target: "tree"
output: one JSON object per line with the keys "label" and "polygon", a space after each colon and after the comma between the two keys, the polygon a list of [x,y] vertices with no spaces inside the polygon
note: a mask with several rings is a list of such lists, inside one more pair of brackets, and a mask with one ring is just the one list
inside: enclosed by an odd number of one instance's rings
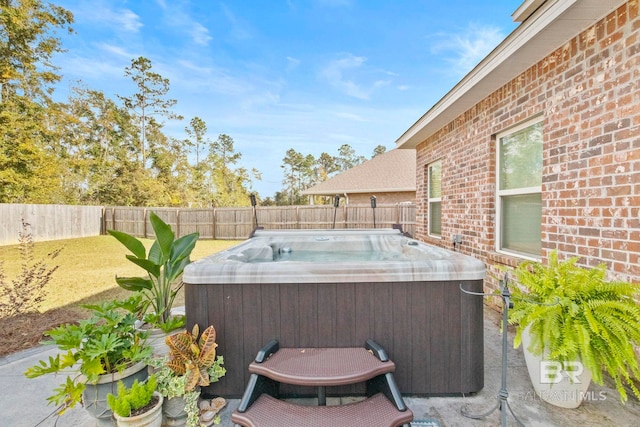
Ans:
{"label": "tree", "polygon": [[51,85],[59,81],[60,77],[51,61],[54,54],[63,51],[60,40],[52,34],[56,27],[64,28],[66,26],[69,32],[73,31],[68,25],[73,22],[73,16],[71,12],[55,5],[37,0],[0,0],[0,100],[3,104],[13,97],[22,97],[26,100],[48,100],[52,90]]}
{"label": "tree", "polygon": [[338,151],[338,155],[336,161],[340,171],[345,171],[364,162],[367,159],[363,156],[357,155],[355,151],[351,146],[347,144],[343,144]]}
{"label": "tree", "polygon": [[[244,167],[234,168],[232,166],[237,164],[241,158],[241,154],[235,152],[233,139],[229,136],[225,134],[221,134],[216,141],[211,142],[209,146],[209,152],[207,158],[208,171],[210,182],[210,188],[214,189],[211,195],[211,201],[213,206],[249,206],[249,189],[251,182],[251,174]],[[252,172],[254,178],[259,180],[259,173],[254,169]]]}
{"label": "tree", "polygon": [[283,182],[287,204],[295,205],[304,203],[307,200],[301,194],[304,190],[315,183],[316,169],[316,161],[313,155],[304,155],[290,148],[286,153],[282,166],[280,167],[284,169],[285,175]]}
{"label": "tree", "polygon": [[61,139],[65,145],[64,149],[70,156],[68,170],[77,175],[77,181],[83,190],[79,200],[84,203],[97,204],[124,205],[130,204],[132,199],[140,199],[135,193],[138,166],[136,152],[139,145],[137,129],[131,116],[126,109],[116,104],[113,100],[108,98],[100,91],[83,88],[74,88],[66,110],[70,119],[66,124],[66,128]]}
{"label": "tree", "polygon": [[372,155],[372,158],[376,157],[378,155],[382,154],[386,152],[386,147],[381,145],[379,145],[375,147]]}
{"label": "tree", "polygon": [[60,40],[55,35],[56,29],[65,28],[72,31],[69,26],[73,21],[73,15],[63,8],[36,0],[0,0],[0,202],[60,202],[63,189],[59,178],[65,174],[59,167],[52,146],[56,136],[51,127],[52,117],[49,113],[57,111],[51,98],[53,85],[61,79],[52,63],[53,55],[62,51]]}
{"label": "tree", "polygon": [[339,166],[337,165],[337,161],[336,157],[330,155],[323,151],[317,160],[318,170],[318,182],[322,182],[325,181],[339,170]]}
{"label": "tree", "polygon": [[199,164],[199,160],[200,148],[208,142],[205,138],[207,131],[207,125],[201,118],[197,117],[193,117],[190,122],[190,127],[185,127],[185,131],[188,137],[186,140],[186,144],[191,147],[195,147],[196,161],[196,168]]}
{"label": "tree", "polygon": [[[168,119],[182,119],[170,110],[178,101],[165,98],[170,89],[170,81],[159,74],[152,71],[152,64],[149,59],[142,57],[138,57],[137,59],[133,59],[130,66],[125,68],[125,76],[130,77],[137,86],[138,92],[130,97],[120,97],[123,101],[125,106],[132,111],[139,125],[141,135],[140,142],[140,153],[142,166],[146,168],[148,127],[154,124],[150,122],[150,116],[164,117]],[[161,122],[156,121],[155,123],[161,126]]]}

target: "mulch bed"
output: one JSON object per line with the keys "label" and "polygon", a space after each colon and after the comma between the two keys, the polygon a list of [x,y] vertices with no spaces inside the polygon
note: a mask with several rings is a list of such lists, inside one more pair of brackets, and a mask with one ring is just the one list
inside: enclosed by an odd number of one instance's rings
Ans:
{"label": "mulch bed", "polygon": [[23,350],[35,347],[45,340],[44,332],[65,323],[77,322],[81,317],[86,317],[86,312],[80,308],[70,307],[64,307],[64,308],[48,311],[44,313],[35,313],[25,314],[7,318],[0,319],[0,356],[5,356]]}

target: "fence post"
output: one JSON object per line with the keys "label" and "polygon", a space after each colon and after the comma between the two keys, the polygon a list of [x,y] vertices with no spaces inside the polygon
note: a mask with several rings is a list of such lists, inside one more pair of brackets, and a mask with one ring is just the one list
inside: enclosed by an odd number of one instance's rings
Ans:
{"label": "fence post", "polygon": [[180,209],[177,209],[176,212],[176,238],[177,238],[181,237],[180,224]]}
{"label": "fence post", "polygon": [[145,208],[143,208],[143,236],[144,238],[148,238],[147,231],[147,209]]}
{"label": "fence post", "polygon": [[215,241],[217,239],[216,228],[216,210],[215,208],[211,208],[212,216],[212,228],[213,226],[212,233],[212,237]]}
{"label": "fence post", "polygon": [[103,205],[101,208],[101,219],[100,223],[101,223],[100,235],[105,235],[106,233],[106,209]]}

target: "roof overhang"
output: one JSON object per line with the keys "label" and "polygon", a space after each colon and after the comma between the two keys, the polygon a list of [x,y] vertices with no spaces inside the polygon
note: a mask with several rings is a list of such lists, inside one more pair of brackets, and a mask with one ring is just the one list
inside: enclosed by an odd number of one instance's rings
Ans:
{"label": "roof overhang", "polygon": [[378,188],[371,188],[367,189],[347,190],[335,190],[331,192],[314,190],[310,190],[308,189],[301,192],[302,195],[320,195],[331,196],[335,194],[356,194],[367,193],[365,194],[383,193],[412,192],[416,192],[416,188],[386,188],[382,189]]}
{"label": "roof overhang", "polygon": [[526,0],[512,15],[514,21],[523,21],[513,32],[415,123],[396,140],[397,148],[414,148],[457,117],[556,49],[622,4],[624,0]]}

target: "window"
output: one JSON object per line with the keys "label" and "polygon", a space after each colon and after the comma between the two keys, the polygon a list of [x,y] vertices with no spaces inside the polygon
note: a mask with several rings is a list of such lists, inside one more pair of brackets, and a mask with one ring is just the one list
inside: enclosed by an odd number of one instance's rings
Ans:
{"label": "window", "polygon": [[509,252],[526,256],[539,257],[541,250],[541,194],[542,172],[542,117],[497,135],[497,177],[498,181],[497,202],[497,233],[496,246],[498,251]]}
{"label": "window", "polygon": [[431,164],[428,168],[428,223],[429,235],[441,237],[441,215],[442,211],[441,206],[441,170],[442,166],[440,161]]}

